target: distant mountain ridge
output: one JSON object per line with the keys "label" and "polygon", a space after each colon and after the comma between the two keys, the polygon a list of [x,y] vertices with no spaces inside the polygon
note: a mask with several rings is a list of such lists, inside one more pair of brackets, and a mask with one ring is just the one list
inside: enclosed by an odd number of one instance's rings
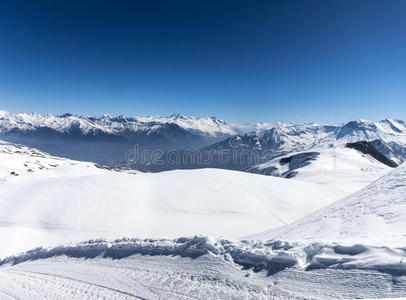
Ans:
{"label": "distant mountain ridge", "polygon": [[184,129],[198,134],[216,137],[223,135],[234,135],[240,132],[222,120],[215,117],[200,117],[200,118],[178,114],[165,117],[158,116],[136,117],[127,117],[122,115],[115,117],[110,115],[106,115],[99,117],[73,115],[68,113],[62,115],[42,114],[35,113],[29,114],[25,113],[15,114],[4,111],[0,111],[0,132],[3,133],[17,129],[27,131],[33,130],[44,127],[50,128],[62,133],[70,130],[72,127],[79,128],[84,135],[91,134],[96,134],[100,132],[117,134],[126,131],[130,132],[145,131],[154,131],[164,124],[175,124]]}
{"label": "distant mountain ridge", "polygon": [[404,121],[387,118],[379,122],[375,122],[363,120],[351,121],[342,125],[323,125],[311,123],[307,124],[291,124],[277,123],[270,129],[256,132],[252,132],[227,139],[211,147],[233,148],[237,151],[242,151],[246,149],[255,150],[262,152],[266,151],[271,158],[294,152],[306,151],[316,147],[329,147],[330,144],[343,144],[352,142],[363,141],[372,142],[377,149],[381,151],[384,155],[398,163],[403,162],[406,158],[406,125]]}
{"label": "distant mountain ridge", "polygon": [[[157,171],[182,168],[194,168],[211,167],[238,170],[244,170],[269,161],[276,158],[294,153],[324,149],[334,146],[343,146],[348,143],[363,141],[369,142],[386,157],[398,164],[406,160],[406,126],[404,121],[391,119],[390,118],[377,122],[362,120],[353,121],[340,125],[324,125],[312,123],[306,124],[296,124],[276,123],[270,129],[255,131],[230,137],[224,140],[201,149],[201,160],[196,162],[175,164],[169,162],[170,158],[163,156],[163,161],[153,167],[149,165],[144,170]],[[224,153],[228,153],[229,160],[224,160]],[[178,156],[184,156],[184,152],[180,151]]]}
{"label": "distant mountain ridge", "polygon": [[164,152],[173,149],[197,149],[219,141],[236,134],[241,131],[220,119],[213,117],[203,117],[199,118],[180,115],[172,115],[168,117],[130,117],[105,115],[101,117],[90,117],[67,114],[57,116],[49,114],[45,115],[36,113],[28,114],[24,113],[15,114],[0,110],[0,137],[4,140],[40,149],[55,155],[83,161],[91,161],[112,166],[122,163],[125,159],[126,153],[137,145],[139,151],[157,149]]}
{"label": "distant mountain ridge", "polygon": [[[221,119],[213,117],[192,117],[178,114],[167,117],[130,117],[105,115],[101,117],[89,117],[66,114],[59,116],[38,114],[15,114],[0,110],[0,139],[33,147],[52,154],[78,160],[92,161],[112,166],[122,164],[147,171],[157,171],[173,169],[189,169],[207,167],[215,167],[227,169],[242,170],[286,154],[312,150],[310,149],[327,147],[331,144],[342,144],[363,141],[369,142],[384,155],[395,162],[400,163],[406,160],[406,125],[404,121],[387,118],[378,122],[363,120],[351,121],[342,125],[273,123],[241,124],[230,124]],[[140,157],[135,157],[136,163],[126,161],[126,153],[137,145],[137,151],[150,150],[159,150],[162,154],[159,166],[149,159],[140,162]],[[199,151],[204,164],[200,161],[183,164],[169,163],[166,153],[172,151],[182,155],[185,150]],[[232,152],[237,161],[226,163],[222,162],[219,156],[220,150]],[[251,160],[243,155],[251,151],[256,155],[255,160]]]}

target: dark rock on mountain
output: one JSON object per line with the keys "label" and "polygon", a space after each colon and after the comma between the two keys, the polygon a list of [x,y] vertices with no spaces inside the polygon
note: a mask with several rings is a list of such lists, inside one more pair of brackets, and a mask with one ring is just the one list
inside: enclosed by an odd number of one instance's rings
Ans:
{"label": "dark rock on mountain", "polygon": [[351,143],[347,143],[346,146],[348,148],[355,149],[359,151],[364,154],[369,155],[377,160],[382,163],[393,168],[398,166],[398,164],[388,158],[383,154],[376,148],[374,146],[371,142],[362,141],[358,141],[358,142]]}

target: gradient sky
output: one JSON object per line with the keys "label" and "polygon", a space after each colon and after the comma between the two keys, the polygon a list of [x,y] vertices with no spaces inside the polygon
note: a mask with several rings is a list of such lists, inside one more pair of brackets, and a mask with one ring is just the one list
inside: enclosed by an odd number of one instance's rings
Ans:
{"label": "gradient sky", "polygon": [[231,122],[281,121],[296,122],[339,122],[360,118],[378,120],[389,116],[406,119],[406,0],[348,0],[292,1],[286,0],[178,1],[138,0],[98,1],[28,1],[10,0],[1,2],[0,17],[0,109],[16,112],[71,113],[90,115],[112,114],[137,115],[166,115],[177,113],[200,116],[204,115],[221,117]]}

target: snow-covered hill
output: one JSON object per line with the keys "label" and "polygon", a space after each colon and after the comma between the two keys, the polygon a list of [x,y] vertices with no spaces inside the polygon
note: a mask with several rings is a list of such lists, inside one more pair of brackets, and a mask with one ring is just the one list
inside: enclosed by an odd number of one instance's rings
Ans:
{"label": "snow-covered hill", "polygon": [[308,242],[320,241],[326,243],[333,242],[352,245],[357,244],[392,246],[404,247],[406,243],[406,237],[404,233],[406,226],[406,164],[402,164],[394,170],[388,173],[366,187],[355,193],[299,220],[290,225],[253,236],[254,237],[268,239],[272,238]]}
{"label": "snow-covered hill", "polygon": [[345,195],[346,191],[323,185],[292,181],[286,179],[225,170],[211,169],[130,174],[105,169],[92,163],[80,162],[55,157],[29,148],[3,143],[0,147],[0,242],[0,255],[9,254],[37,246],[102,237],[117,238],[125,236],[148,237],[175,237],[186,235],[204,234],[214,236],[238,237],[252,232],[280,226],[291,222]]}
{"label": "snow-covered hill", "polygon": [[251,173],[289,178],[296,180],[315,183],[337,188],[339,190],[347,190],[348,193],[355,192],[371,182],[377,179],[392,168],[380,162],[372,156],[361,152],[355,149],[349,148],[342,144],[336,146],[332,145],[328,148],[314,149],[310,151],[292,153],[252,167],[245,171]]}

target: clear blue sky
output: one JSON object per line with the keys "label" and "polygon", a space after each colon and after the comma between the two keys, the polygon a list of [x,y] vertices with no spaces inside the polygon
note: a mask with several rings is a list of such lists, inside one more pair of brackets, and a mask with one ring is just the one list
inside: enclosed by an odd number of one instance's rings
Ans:
{"label": "clear blue sky", "polygon": [[0,17],[0,109],[16,112],[70,113],[97,115],[105,113],[131,115],[168,115],[174,113],[217,116],[232,122],[276,121],[308,122],[339,122],[357,118],[380,119],[389,116],[406,119],[406,0],[300,0],[192,1],[160,0],[76,1],[28,1],[10,0],[1,2]]}

